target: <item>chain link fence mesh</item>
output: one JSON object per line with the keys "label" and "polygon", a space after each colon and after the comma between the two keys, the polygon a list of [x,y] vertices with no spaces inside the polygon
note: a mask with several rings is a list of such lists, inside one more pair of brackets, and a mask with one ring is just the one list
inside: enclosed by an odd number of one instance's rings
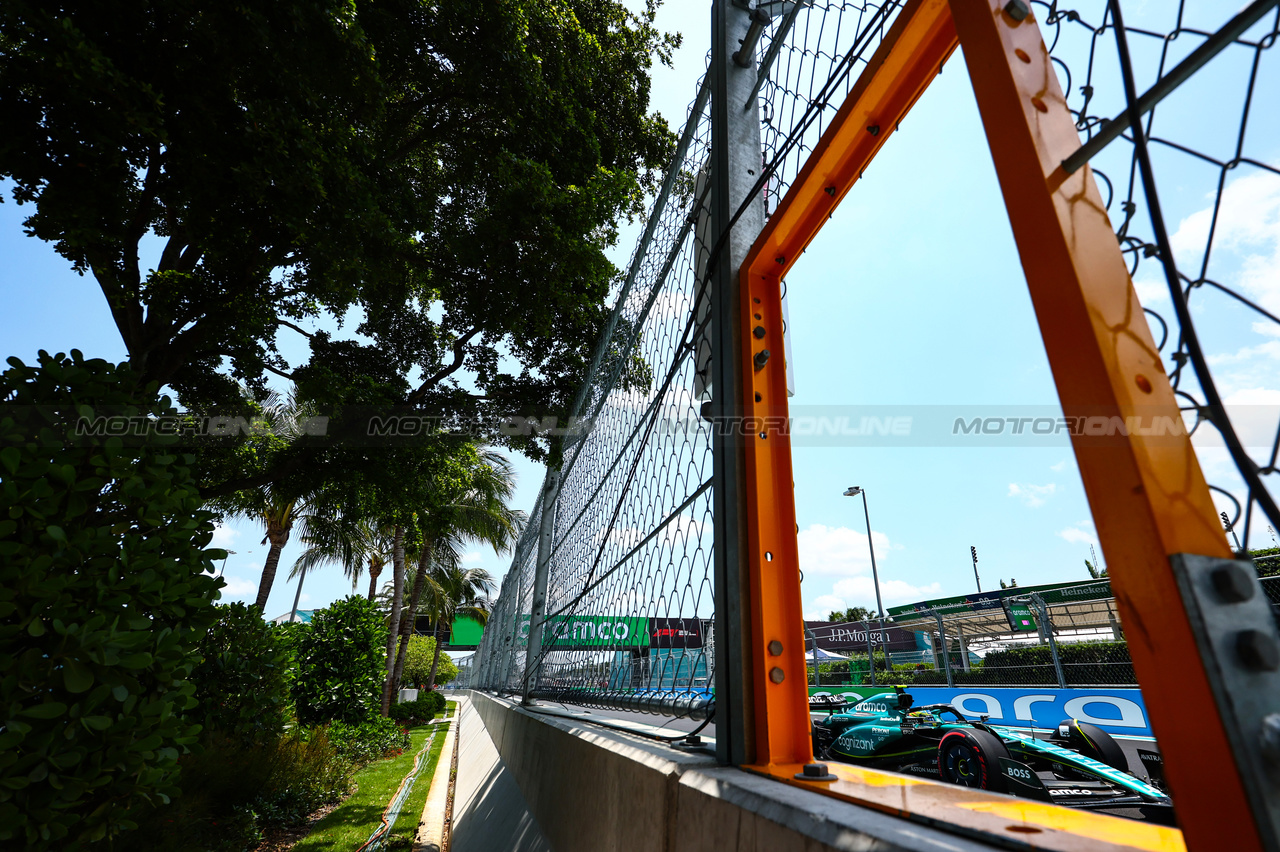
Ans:
{"label": "chain link fence mesh", "polygon": [[[530,694],[587,705],[672,713],[705,712],[714,675],[710,431],[700,412],[709,395],[710,299],[704,270],[722,235],[711,233],[707,211],[710,115],[705,84],[700,86],[682,139],[617,296],[615,311],[573,412],[584,428],[569,440],[552,519],[544,645],[537,659],[526,661],[542,506],[536,506],[465,680],[473,688]],[[1124,24],[1105,0],[1064,4],[1036,0],[1032,4],[1084,143],[1121,125],[1112,120],[1149,88],[1168,81],[1171,94],[1089,159],[1190,427],[1216,431],[1225,464],[1207,464],[1216,491],[1235,508],[1225,521],[1243,526],[1244,548],[1257,530],[1256,511],[1280,527],[1267,485],[1280,453],[1280,417],[1260,430],[1229,412],[1220,389],[1238,386],[1235,376],[1216,384],[1213,370],[1236,362],[1206,355],[1206,346],[1237,349],[1243,322],[1257,335],[1280,335],[1280,287],[1268,289],[1268,272],[1240,252],[1266,242],[1234,213],[1245,201],[1280,222],[1280,176],[1273,105],[1280,102],[1275,46],[1280,18],[1274,9],[1241,29],[1225,30],[1231,11],[1213,3],[1135,4]],[[756,53],[762,131],[761,172],[754,188],[772,214],[904,4],[885,2],[771,2],[759,4],[771,14]],[[879,657],[876,679],[884,683],[946,683],[976,683],[1024,686],[1135,684],[1114,603],[1108,596],[1085,608],[1047,600],[1034,636],[1004,637],[980,619],[945,612],[927,648]],[[868,678],[866,654],[853,653],[840,672],[827,663],[811,674],[815,680]],[[1191,84],[1176,76],[1177,67],[1207,45],[1219,50]],[[1162,209],[1158,186],[1173,186]]]}

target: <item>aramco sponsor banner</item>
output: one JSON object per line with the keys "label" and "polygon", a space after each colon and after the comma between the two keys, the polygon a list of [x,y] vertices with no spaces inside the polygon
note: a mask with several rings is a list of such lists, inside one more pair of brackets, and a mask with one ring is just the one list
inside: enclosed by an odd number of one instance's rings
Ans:
{"label": "aramco sponsor banner", "polygon": [[[650,643],[648,628],[650,620],[644,617],[556,615],[548,619],[543,636],[543,644],[557,649],[614,648],[647,647]],[[517,641],[522,646],[527,644],[531,616],[523,615]]]}
{"label": "aramco sponsor banner", "polygon": [[[936,687],[911,687],[907,689],[916,705],[935,704],[950,704],[967,717],[977,719],[986,714],[991,724],[1024,728],[1047,729],[1056,727],[1059,722],[1071,718],[1097,725],[1114,736],[1152,737],[1150,723],[1140,689],[1054,689],[976,688],[971,686],[954,688]],[[889,690],[885,688],[849,687],[810,687],[811,696],[823,693],[855,702]]]}

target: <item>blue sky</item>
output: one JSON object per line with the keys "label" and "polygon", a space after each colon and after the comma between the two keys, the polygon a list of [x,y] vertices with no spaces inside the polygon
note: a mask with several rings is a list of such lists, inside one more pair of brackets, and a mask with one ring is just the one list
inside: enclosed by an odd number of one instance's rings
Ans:
{"label": "blue sky", "polygon": [[[796,394],[792,406],[859,405],[1056,405],[1056,395],[963,62],[956,55],[914,109],[788,277]],[[1093,527],[1070,446],[1033,447],[795,447],[794,462],[805,614],[812,618],[847,605],[875,606],[861,502],[840,496],[850,484],[866,487],[885,606],[975,590],[969,547],[977,546],[984,590],[1014,576],[1020,584],[1085,578]],[[31,359],[38,349],[80,349],[90,356],[122,360],[124,353],[95,282],[75,275],[50,247],[22,235],[20,211],[10,198],[0,208],[0,289],[7,309],[0,316],[2,354]],[[1273,309],[1280,308],[1280,178],[1243,170],[1227,182],[1232,209],[1215,243],[1216,273]],[[1208,303],[1197,313],[1229,401],[1280,405],[1280,336],[1230,306]],[[669,2],[658,24],[686,35],[673,69],[655,69],[653,106],[678,128],[704,66],[709,26],[708,3]],[[1171,122],[1207,149],[1218,143],[1208,129],[1232,120],[1230,98],[1216,93],[1239,90],[1237,60],[1227,58],[1167,103]],[[1183,263],[1203,250],[1207,179],[1193,171],[1161,185],[1176,252]],[[233,520],[219,530],[217,543],[237,552],[226,561],[227,599],[253,599],[266,550],[257,525]],[[1280,118],[1255,109],[1252,155],[1273,164],[1280,162]],[[352,590],[337,568],[308,577],[302,607],[320,607]],[[519,457],[517,507],[530,509],[543,474],[541,468]],[[1238,489],[1224,454],[1209,441],[1200,450],[1210,480]],[[1170,313],[1154,267],[1148,264],[1136,278],[1144,303]],[[1266,57],[1258,103],[1280,103],[1276,57]],[[266,611],[269,617],[288,610],[296,587],[280,574]],[[509,559],[477,548],[467,559],[501,577]],[[620,266],[627,263],[640,223],[626,227],[612,258]],[[290,566],[301,549],[291,542],[281,565]],[[1252,543],[1272,543],[1262,524]]]}

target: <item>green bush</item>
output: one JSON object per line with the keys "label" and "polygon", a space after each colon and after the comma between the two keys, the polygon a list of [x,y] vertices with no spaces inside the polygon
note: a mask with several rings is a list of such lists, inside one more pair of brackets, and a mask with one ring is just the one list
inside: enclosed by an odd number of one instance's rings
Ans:
{"label": "green bush", "polygon": [[292,631],[297,663],[297,672],[293,692],[298,719],[304,726],[334,721],[357,724],[380,715],[382,690],[385,674],[385,652],[387,628],[373,603],[360,596],[350,596],[314,613],[311,621],[305,628]]}
{"label": "green bush", "polygon": [[267,743],[250,744],[217,734],[210,735],[206,749],[181,759],[183,796],[142,814],[138,830],[120,838],[116,850],[163,849],[167,852],[242,852],[259,844],[265,827],[296,824],[319,807],[342,798],[349,791],[354,764],[337,754],[323,727],[312,731],[293,732]]}
{"label": "green bush", "polygon": [[[972,665],[970,671],[965,671],[952,655],[952,681],[957,685],[982,685],[1005,686],[1035,685],[1056,686],[1058,682],[1049,645],[1027,645],[988,652],[980,663]],[[1112,642],[1058,643],[1059,657],[1068,686],[1137,683],[1125,641]],[[877,672],[876,683],[881,684],[916,685],[946,685],[947,678],[944,670],[925,669],[912,671]]]}
{"label": "green bush", "polygon": [[133,418],[173,415],[170,400],[157,397],[154,384],[139,392],[130,370],[72,352],[70,357],[41,353],[36,368],[10,357],[0,385],[0,627],[0,846],[70,850],[132,828],[131,810],[177,794],[178,756],[196,741],[199,725],[183,713],[195,704],[189,676],[198,659],[195,645],[217,617],[213,605],[222,582],[212,577],[212,560],[224,554],[207,548],[213,533],[212,514],[202,510],[188,457],[172,451],[174,438],[156,437],[126,442],[104,434],[76,435],[76,418],[107,414]]}
{"label": "green bush", "polygon": [[432,719],[436,713],[443,712],[446,706],[446,700],[442,693],[433,690],[425,695],[419,697],[418,702],[429,702]]}
{"label": "green bush", "polygon": [[359,765],[404,752],[410,745],[410,736],[407,730],[393,719],[378,716],[358,724],[335,722],[328,727],[327,734],[337,754]]}
{"label": "green bush", "polygon": [[295,824],[320,807],[343,798],[350,791],[354,762],[340,752],[326,728],[322,727],[300,734],[295,733],[280,739],[275,750],[271,774],[265,789],[253,805],[259,819],[266,824]]}
{"label": "green bush", "polygon": [[432,721],[438,713],[443,711],[447,701],[441,693],[430,690],[414,701],[397,703],[392,705],[389,712],[389,717],[393,720],[410,726]]}
{"label": "green bush", "polygon": [[293,658],[279,628],[264,621],[256,610],[244,603],[237,602],[218,607],[219,619],[198,645],[201,660],[191,675],[199,705],[195,712],[207,731],[214,730],[253,742],[272,740],[283,731],[292,714],[290,695]]}

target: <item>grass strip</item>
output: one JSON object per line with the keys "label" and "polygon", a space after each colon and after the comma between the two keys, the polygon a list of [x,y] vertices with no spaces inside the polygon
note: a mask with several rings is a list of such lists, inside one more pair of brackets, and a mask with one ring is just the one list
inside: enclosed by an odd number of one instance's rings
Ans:
{"label": "grass strip", "polygon": [[[412,839],[430,783],[430,778],[441,749],[446,726],[442,725],[437,729],[423,725],[410,729],[411,747],[397,757],[371,763],[355,774],[357,791],[316,825],[310,833],[293,847],[293,852],[350,852],[365,842],[379,824],[383,812],[406,774],[411,771],[415,755],[422,749],[426,737],[434,734],[436,738],[428,756],[428,764],[424,766],[402,811],[395,828],[383,849],[405,849],[411,847]],[[409,841],[407,845],[397,839],[406,832]]]}
{"label": "grass strip", "polygon": [[[414,786],[402,809],[400,816],[383,846],[384,850],[399,852],[412,849],[413,841],[422,816],[428,794],[433,782],[437,765],[441,757],[448,725],[441,725],[440,730],[430,748],[426,761]],[[447,778],[442,778],[441,783],[447,783]]]}

